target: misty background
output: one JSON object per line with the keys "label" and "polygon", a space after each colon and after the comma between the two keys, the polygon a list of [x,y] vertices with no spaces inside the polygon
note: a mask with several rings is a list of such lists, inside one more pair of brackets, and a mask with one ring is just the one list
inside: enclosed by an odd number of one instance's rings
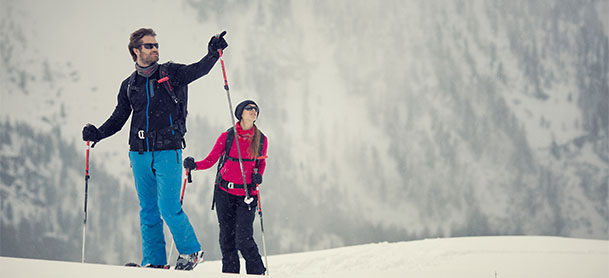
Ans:
{"label": "misty background", "polygon": [[[269,138],[269,157],[262,187],[265,235],[270,255],[385,241],[405,241],[425,238],[496,235],[548,235],[609,240],[609,1],[392,1],[109,1],[99,2],[71,1],[0,0],[0,63],[4,72],[0,76],[0,255],[74,261],[79,261],[81,254],[86,144],[81,139],[82,128],[87,122],[100,126],[113,112],[120,83],[135,69],[127,48],[130,33],[143,26],[155,29],[160,47],[160,62],[194,63],[206,54],[209,37],[226,29],[229,46],[224,55],[233,104],[253,98],[261,108],[258,126]],[[87,262],[118,264],[141,260],[138,203],[128,162],[128,122],[119,133],[98,143],[91,151],[87,232]],[[232,125],[219,61],[208,75],[190,84],[187,144],[184,155],[204,159],[220,134]],[[183,204],[209,260],[220,259],[216,214],[210,210],[215,169],[194,172],[193,183],[187,185]],[[261,244],[258,218],[254,223],[257,242]],[[166,228],[168,248],[171,241]]]}

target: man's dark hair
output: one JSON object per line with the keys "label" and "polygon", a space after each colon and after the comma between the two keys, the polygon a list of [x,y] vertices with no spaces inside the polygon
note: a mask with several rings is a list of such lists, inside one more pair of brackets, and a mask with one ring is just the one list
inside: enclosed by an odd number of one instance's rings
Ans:
{"label": "man's dark hair", "polygon": [[134,62],[137,60],[137,57],[133,50],[133,48],[137,48],[141,47],[141,39],[145,36],[151,36],[156,37],[156,33],[150,28],[140,28],[132,33],[130,36],[130,41],[128,45],[128,48]]}

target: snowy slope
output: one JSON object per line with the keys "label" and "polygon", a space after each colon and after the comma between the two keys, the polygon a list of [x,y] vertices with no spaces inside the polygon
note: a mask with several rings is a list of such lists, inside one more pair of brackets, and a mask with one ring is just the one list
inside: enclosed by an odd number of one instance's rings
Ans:
{"label": "snowy slope", "polygon": [[[397,242],[424,238],[493,235],[540,235],[609,239],[609,86],[608,1],[559,1],[500,0],[454,1],[353,0],[333,1],[158,1],[0,0],[0,62],[6,73],[0,75],[0,201],[2,207],[0,255],[79,261],[83,198],[84,144],[80,139],[82,127],[87,122],[99,125],[109,116],[116,102],[117,86],[134,68],[126,48],[129,33],[142,26],[155,28],[161,47],[161,61],[194,62],[202,56],[210,35],[225,29],[230,46],[224,54],[233,102],[248,98],[255,99],[262,108],[259,126],[269,138],[269,163],[264,177],[265,219],[270,254],[299,252],[385,241]],[[127,124],[120,132],[97,145],[92,154],[87,241],[90,262],[116,264],[141,256],[136,196],[127,155]],[[186,155],[200,158],[208,153],[217,136],[230,122],[221,72],[217,65],[209,75],[191,84]],[[216,213],[209,210],[214,171],[198,172],[186,193],[185,208],[210,259],[219,259]],[[140,7],[147,12],[134,13]]]}
{"label": "snowy slope", "polygon": [[[428,278],[443,277],[459,278],[482,277],[550,277],[554,278],[581,277],[609,277],[609,241],[552,237],[471,237],[425,240],[409,242],[371,244],[318,251],[270,256],[270,277],[320,277],[344,278],[373,277],[424,277]],[[220,273],[221,265],[219,261],[204,262],[192,272],[143,269],[93,264],[35,260],[0,257],[0,266],[2,277],[60,277],[64,278],[123,277],[135,278],[178,277],[203,277],[216,278],[237,276]]]}

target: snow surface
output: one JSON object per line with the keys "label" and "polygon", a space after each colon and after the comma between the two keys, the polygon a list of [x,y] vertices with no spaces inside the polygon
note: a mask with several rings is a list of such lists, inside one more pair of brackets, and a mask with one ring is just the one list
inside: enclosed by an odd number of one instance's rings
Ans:
{"label": "snow surface", "polygon": [[[609,241],[553,237],[517,236],[503,237],[475,237],[432,239],[408,242],[370,244],[317,251],[269,256],[271,277],[425,277],[431,278],[438,277],[550,277],[554,278],[569,277],[609,277]],[[211,261],[202,263],[192,272],[136,268],[117,266],[0,257],[0,276],[13,278],[24,277],[60,277],[64,278],[99,277],[129,277],[133,278],[176,277],[238,277],[234,275],[220,273],[221,261]],[[242,273],[239,277],[250,277]]]}

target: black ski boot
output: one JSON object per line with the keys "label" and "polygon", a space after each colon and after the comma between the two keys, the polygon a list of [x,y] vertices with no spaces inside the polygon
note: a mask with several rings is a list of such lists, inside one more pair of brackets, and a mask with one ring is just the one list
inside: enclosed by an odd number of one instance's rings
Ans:
{"label": "black ski boot", "polygon": [[203,261],[203,251],[199,251],[201,252],[196,252],[192,254],[186,255],[184,255],[180,254],[177,259],[175,270],[192,270],[196,267],[198,263]]}

